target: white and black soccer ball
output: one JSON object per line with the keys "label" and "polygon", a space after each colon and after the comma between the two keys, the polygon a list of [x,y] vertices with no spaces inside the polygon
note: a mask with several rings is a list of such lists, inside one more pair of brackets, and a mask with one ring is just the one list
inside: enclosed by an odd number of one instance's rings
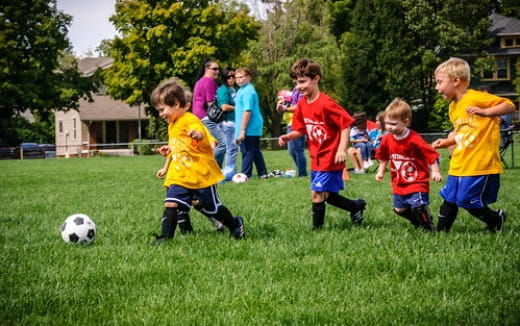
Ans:
{"label": "white and black soccer ball", "polygon": [[232,182],[236,184],[243,183],[247,182],[249,180],[246,174],[242,173],[236,173],[232,178]]}
{"label": "white and black soccer ball", "polygon": [[93,242],[96,236],[96,226],[90,217],[84,214],[73,214],[66,218],[64,222],[61,227],[61,234],[63,239],[66,243],[75,244],[80,244],[87,245]]}

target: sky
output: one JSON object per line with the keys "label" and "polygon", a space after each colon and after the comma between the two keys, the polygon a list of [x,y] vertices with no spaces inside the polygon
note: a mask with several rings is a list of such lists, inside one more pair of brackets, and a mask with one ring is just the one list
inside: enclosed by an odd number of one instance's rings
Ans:
{"label": "sky", "polygon": [[[87,52],[92,52],[93,55],[97,55],[95,49],[103,39],[111,39],[116,35],[116,31],[109,19],[115,12],[115,0],[57,0],[57,5],[58,9],[73,17],[72,23],[69,27],[69,38],[72,44],[73,52],[79,57],[85,57]],[[259,6],[262,7],[260,3],[254,0],[241,0],[250,6],[253,14],[259,16]]]}
{"label": "sky", "polygon": [[90,51],[96,55],[95,50],[103,39],[112,39],[116,34],[116,30],[108,18],[115,13],[115,0],[61,0],[57,0],[57,5],[58,9],[73,17],[72,23],[69,27],[69,33],[68,35],[73,47],[73,51],[77,56],[84,57],[86,52]]}

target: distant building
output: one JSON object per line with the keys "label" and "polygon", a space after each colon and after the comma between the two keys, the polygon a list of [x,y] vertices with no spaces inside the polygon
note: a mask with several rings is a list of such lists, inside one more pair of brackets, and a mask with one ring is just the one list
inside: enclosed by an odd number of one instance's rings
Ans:
{"label": "distant building", "polygon": [[[93,95],[93,103],[86,100],[80,100],[78,110],[60,111],[55,111],[55,126],[56,154],[63,157],[85,155],[94,150],[103,151],[108,149],[110,144],[127,143],[139,138],[146,138],[145,131],[149,117],[146,113],[143,106],[131,106],[121,101],[114,100],[101,89],[98,93]],[[86,76],[93,75],[98,68],[105,69],[109,68],[113,62],[112,58],[104,57],[100,58],[84,58],[79,61],[78,66],[80,72]]]}
{"label": "distant building", "polygon": [[479,79],[474,78],[470,85],[474,88],[481,86],[488,86],[492,94],[513,99],[518,109],[518,98],[519,94],[513,82],[518,75],[516,68],[517,63],[520,57],[520,20],[515,18],[508,17],[497,14],[493,14],[489,17],[492,21],[492,26],[488,29],[489,37],[495,38],[493,42],[486,50],[490,56],[494,56],[494,69],[482,73]]}

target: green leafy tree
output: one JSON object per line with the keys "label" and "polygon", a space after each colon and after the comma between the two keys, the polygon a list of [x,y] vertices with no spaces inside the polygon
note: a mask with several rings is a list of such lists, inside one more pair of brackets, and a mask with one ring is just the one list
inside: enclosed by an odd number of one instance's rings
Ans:
{"label": "green leafy tree", "polygon": [[[72,17],[57,10],[55,0],[38,0],[26,1],[4,0],[0,9],[0,143],[13,139],[12,135],[7,134],[7,130],[13,130],[10,120],[13,116],[26,110],[30,110],[33,114],[37,114],[42,123],[50,123],[52,109],[65,110],[77,107],[80,98],[89,96],[90,91],[95,90],[96,86],[91,78],[83,78],[77,70],[75,64],[62,65],[61,59],[70,48],[66,33]],[[18,137],[13,137],[23,141],[29,140]]]}
{"label": "green leafy tree", "polygon": [[186,85],[193,86],[200,63],[207,57],[213,57],[223,66],[236,63],[240,53],[244,48],[248,40],[256,38],[260,25],[248,13],[247,6],[234,3],[223,5],[214,1],[128,0],[118,0],[116,4],[116,13],[110,18],[121,35],[109,42],[104,42],[100,50],[114,58],[114,64],[104,72],[104,81],[110,95],[132,105],[149,102],[149,96],[154,87],[162,80],[175,76],[184,81]]}
{"label": "green leafy tree", "polygon": [[330,33],[331,19],[329,8],[323,5],[323,1],[315,0],[294,0],[292,1],[269,1],[271,5],[267,18],[262,27],[259,40],[249,44],[248,50],[243,57],[244,63],[255,72],[253,83],[258,91],[266,129],[265,136],[278,136],[282,130],[281,118],[282,114],[276,111],[277,91],[281,89],[293,89],[293,84],[289,75],[291,65],[298,59],[304,57],[310,58],[320,63],[323,75],[319,87],[341,103],[344,91],[344,83],[341,63],[342,54],[337,45],[335,37]]}
{"label": "green leafy tree", "polygon": [[357,1],[351,16],[353,21],[344,23],[351,27],[342,37],[342,45],[345,50],[344,70],[347,81],[347,95],[353,110],[363,110],[372,115],[377,111],[384,108],[393,97],[399,96],[410,102],[416,109],[413,127],[419,130],[426,130],[435,98],[433,72],[438,63],[451,56],[458,55],[471,49],[478,53],[489,43],[485,36],[490,23],[489,16],[495,3],[490,0],[477,0],[469,3],[452,0],[441,1],[437,0],[368,0]]}

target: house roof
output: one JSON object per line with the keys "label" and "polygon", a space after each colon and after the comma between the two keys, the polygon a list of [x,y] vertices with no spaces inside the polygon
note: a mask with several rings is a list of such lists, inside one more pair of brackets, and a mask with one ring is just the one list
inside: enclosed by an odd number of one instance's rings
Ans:
{"label": "house roof", "polygon": [[104,95],[95,95],[93,98],[94,102],[89,102],[85,100],[80,101],[79,111],[80,119],[84,121],[111,121],[119,120],[117,121],[134,120],[146,120],[150,118],[146,113],[143,105],[139,106],[130,106],[124,102],[112,99],[110,96]]}
{"label": "house roof", "polygon": [[78,70],[84,75],[89,76],[93,74],[98,68],[105,69],[110,67],[113,63],[114,59],[110,57],[88,57],[79,60],[78,65]]}
{"label": "house roof", "polygon": [[520,20],[512,17],[508,17],[504,16],[495,13],[490,16],[492,22],[492,26],[488,30],[491,37],[500,36],[516,35],[520,35]]}

